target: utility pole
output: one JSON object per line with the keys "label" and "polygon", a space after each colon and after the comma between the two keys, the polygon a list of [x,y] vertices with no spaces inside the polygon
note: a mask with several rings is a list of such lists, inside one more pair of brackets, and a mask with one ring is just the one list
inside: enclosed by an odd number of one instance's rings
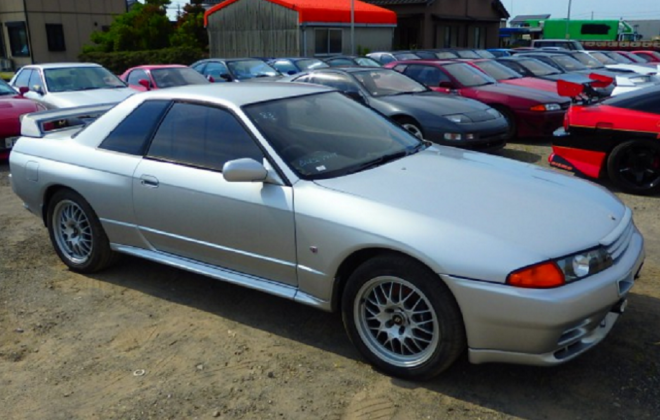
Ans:
{"label": "utility pole", "polygon": [[566,26],[565,37],[567,40],[570,39],[569,25],[570,21],[571,6],[572,0],[569,0],[568,5],[568,9],[566,22]]}
{"label": "utility pole", "polygon": [[356,50],[355,49],[355,31],[354,10],[354,0],[351,0],[351,8],[350,12],[351,24],[350,30],[351,44],[351,55],[355,55]]}

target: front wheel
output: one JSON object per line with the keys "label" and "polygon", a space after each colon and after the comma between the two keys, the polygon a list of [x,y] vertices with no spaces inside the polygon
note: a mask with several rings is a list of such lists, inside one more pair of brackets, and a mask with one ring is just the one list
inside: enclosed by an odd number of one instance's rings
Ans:
{"label": "front wheel", "polygon": [[56,192],[49,202],[47,213],[47,223],[50,239],[59,257],[71,270],[83,273],[89,273],[99,271],[112,263],[116,254],[111,250],[108,239],[96,215],[89,204],[78,194],[70,190],[61,190]]}
{"label": "front wheel", "polygon": [[621,144],[615,147],[610,154],[607,160],[607,169],[610,178],[622,191],[635,194],[653,194],[660,191],[660,140],[633,140]]}
{"label": "front wheel", "polygon": [[460,310],[452,294],[440,278],[420,263],[400,255],[383,255],[365,262],[349,278],[342,298],[342,313],[345,327],[351,340],[362,354],[377,368],[388,374],[408,379],[428,379],[447,369],[464,351],[466,344],[464,328]]}
{"label": "front wheel", "polygon": [[424,134],[422,129],[418,122],[417,122],[411,118],[404,117],[406,118],[401,118],[397,121],[402,127],[421,140],[424,140]]}

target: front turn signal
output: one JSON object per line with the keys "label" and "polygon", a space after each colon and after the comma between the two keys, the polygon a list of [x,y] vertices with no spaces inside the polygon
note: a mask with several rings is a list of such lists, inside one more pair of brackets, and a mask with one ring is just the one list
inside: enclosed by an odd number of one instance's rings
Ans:
{"label": "front turn signal", "polygon": [[518,287],[531,288],[551,288],[560,286],[565,284],[565,276],[561,270],[555,262],[549,261],[521,269],[510,273],[507,278],[507,284]]}

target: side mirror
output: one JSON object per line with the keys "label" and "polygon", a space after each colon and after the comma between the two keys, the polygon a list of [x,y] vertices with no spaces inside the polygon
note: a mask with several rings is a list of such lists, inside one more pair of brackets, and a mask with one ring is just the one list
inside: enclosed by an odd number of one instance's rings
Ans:
{"label": "side mirror", "polygon": [[144,79],[140,79],[138,82],[139,84],[147,90],[151,90],[151,84],[148,80]]}
{"label": "side mirror", "polygon": [[353,100],[362,104],[366,104],[367,103],[365,98],[363,94],[359,91],[348,91],[344,92],[344,95]]}
{"label": "side mirror", "polygon": [[224,164],[222,171],[224,179],[229,182],[262,182],[267,180],[268,176],[268,170],[260,163],[250,158],[243,158],[229,161]]}
{"label": "side mirror", "polygon": [[215,83],[215,79],[211,76],[209,75],[207,78],[207,80],[211,83]]}
{"label": "side mirror", "polygon": [[22,96],[29,92],[29,88],[25,86],[21,86],[23,87],[19,87],[19,94]]}
{"label": "side mirror", "polygon": [[438,87],[442,88],[453,89],[454,89],[455,86],[454,86],[453,82],[449,81],[440,81],[438,85]]}

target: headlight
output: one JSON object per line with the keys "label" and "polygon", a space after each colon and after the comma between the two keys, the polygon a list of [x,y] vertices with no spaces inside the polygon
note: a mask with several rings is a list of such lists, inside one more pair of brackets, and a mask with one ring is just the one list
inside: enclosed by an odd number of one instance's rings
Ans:
{"label": "headlight", "polygon": [[548,261],[514,271],[507,276],[507,283],[513,286],[529,288],[549,288],[556,287],[599,273],[612,265],[612,261],[611,257],[604,248],[597,248],[578,253],[554,260]]}
{"label": "headlight", "polygon": [[448,115],[444,117],[455,123],[469,123],[473,121],[470,118],[463,114],[455,114],[451,115]]}
{"label": "headlight", "polygon": [[552,111],[556,111],[561,110],[561,106],[559,104],[555,103],[551,103],[549,104],[540,104],[530,107],[530,110],[539,112]]}
{"label": "headlight", "polygon": [[650,82],[650,78],[647,76],[637,76],[629,78],[630,83],[631,82],[637,84],[649,83]]}

